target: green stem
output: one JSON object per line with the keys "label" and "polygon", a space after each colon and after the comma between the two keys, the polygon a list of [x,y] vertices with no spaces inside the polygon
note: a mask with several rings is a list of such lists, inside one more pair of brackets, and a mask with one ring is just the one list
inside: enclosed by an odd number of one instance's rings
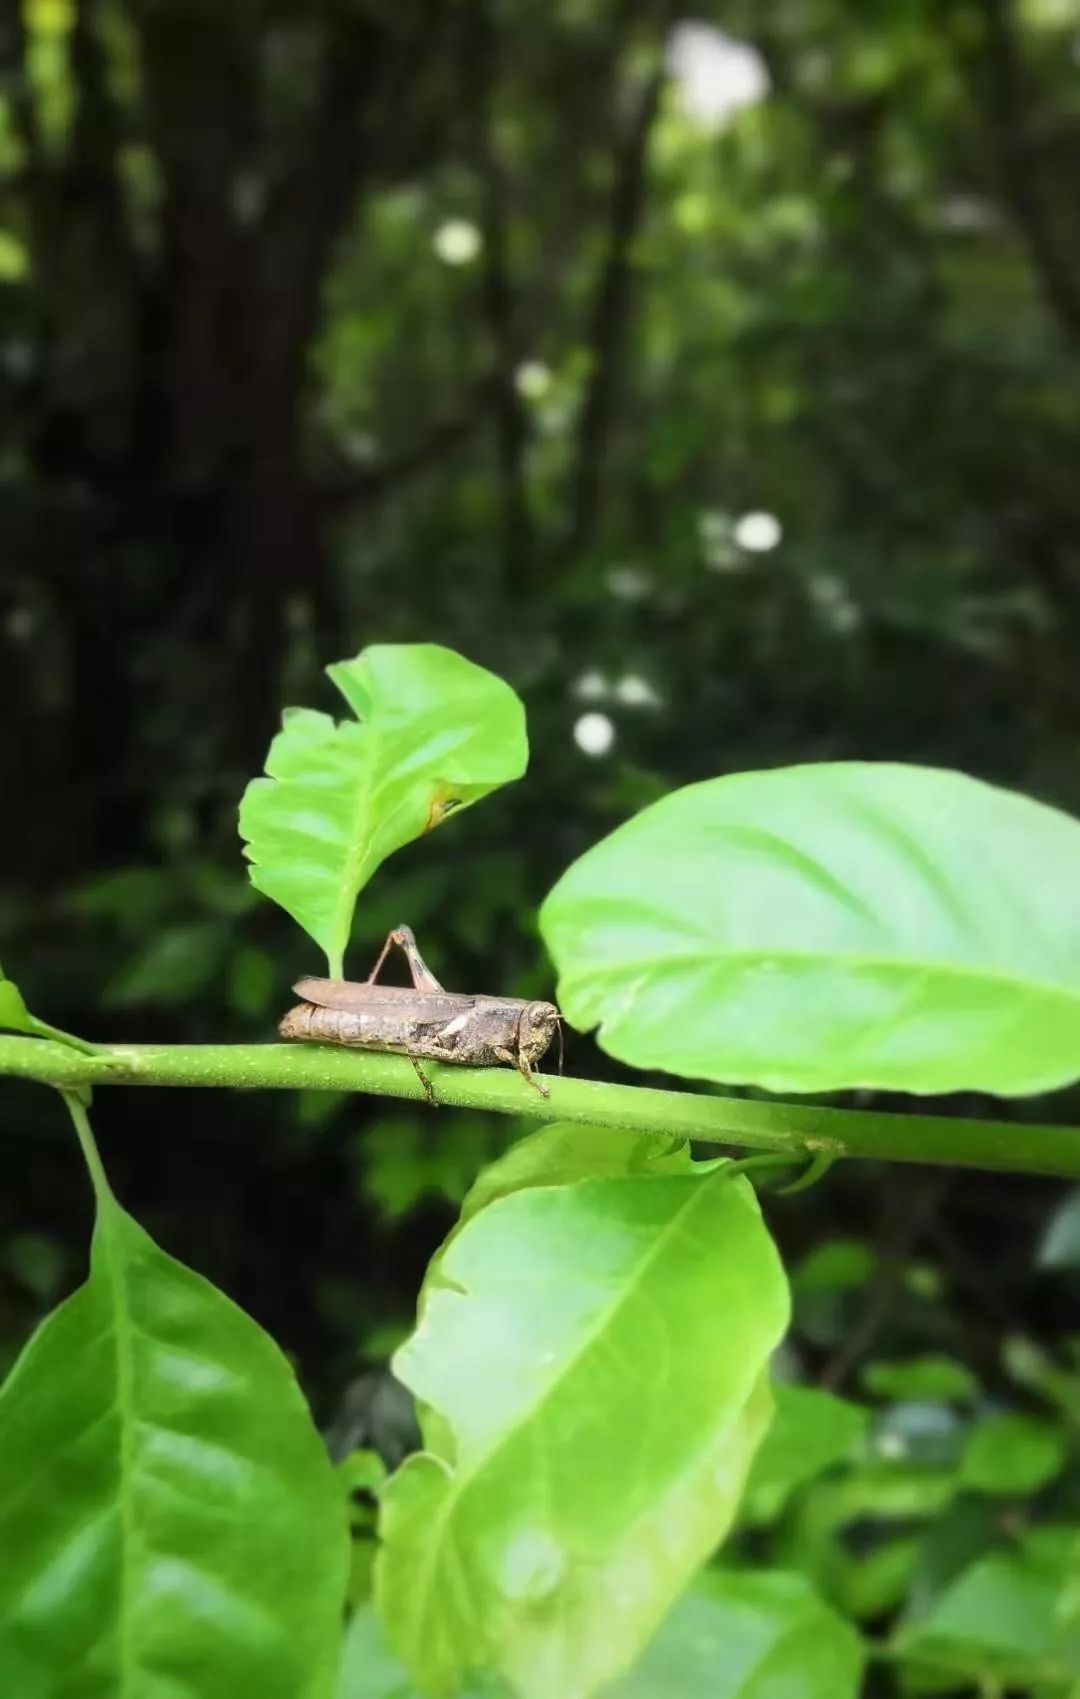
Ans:
{"label": "green stem", "polygon": [[62,1089],[61,1094],[75,1128],[99,1206],[112,1195],[92,1132],[86,1107],[76,1091]]}
{"label": "green stem", "polygon": [[[953,1165],[1080,1178],[1080,1128],[876,1112],[654,1089],[567,1078],[547,1078],[550,1097],[544,1098],[511,1070],[458,1068],[425,1063],[441,1104],[536,1118],[610,1126],[636,1132],[755,1149]],[[0,1038],[0,1074],[26,1078],[67,1090],[77,1086],[132,1085],[365,1092],[422,1101],[423,1090],[407,1058],[320,1045],[153,1046],[115,1045],[89,1057],[66,1046],[16,1036]]]}

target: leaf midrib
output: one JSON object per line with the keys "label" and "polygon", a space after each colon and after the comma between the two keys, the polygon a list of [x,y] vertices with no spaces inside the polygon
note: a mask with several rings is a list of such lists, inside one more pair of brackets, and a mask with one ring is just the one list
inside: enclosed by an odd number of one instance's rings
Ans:
{"label": "leaf midrib", "polygon": [[[717,1184],[732,1184],[721,1167],[713,1176],[702,1178],[686,1201],[651,1243],[629,1280],[583,1334],[579,1344],[560,1366],[558,1371],[546,1384],[540,1397],[499,1434],[495,1442],[476,1458],[468,1470],[447,1470],[446,1462],[433,1453],[423,1453],[447,1473],[450,1486],[430,1531],[426,1556],[421,1566],[421,1577],[415,1588],[417,1604],[413,1622],[414,1637],[418,1634],[424,1617],[431,1573],[435,1565],[435,1556],[447,1532],[446,1525],[464,1494],[503,1447],[532,1420],[569,1376],[638,1286],[651,1265],[658,1259],[676,1229],[685,1227],[686,1219]],[[496,1199],[490,1208],[496,1208],[506,1199]],[[553,1187],[536,1187],[529,1190],[557,1190]]]}
{"label": "leaf midrib", "polygon": [[[380,743],[380,739],[375,714],[365,721],[357,715],[355,721],[365,735],[360,749],[368,758],[363,761],[356,801],[352,813],[341,883],[332,919],[331,946],[327,953],[330,977],[342,977],[344,956],[351,930],[352,917],[372,834],[370,830],[364,834],[365,821],[370,820],[373,780]],[[335,726],[334,737],[340,736],[342,728]]]}
{"label": "leaf midrib", "polygon": [[1041,996],[1057,998],[1080,1008],[1080,982],[1073,988],[1056,982],[1015,975],[998,968],[969,967],[938,958],[920,959],[843,951],[829,952],[770,948],[712,951],[697,948],[635,958],[623,958],[617,963],[594,966],[588,963],[563,971],[563,983],[577,979],[593,983],[612,979],[621,982],[634,972],[655,972],[669,965],[693,962],[723,970],[727,965],[784,963],[807,964],[849,968],[867,967],[902,974],[944,977],[1027,989]]}
{"label": "leaf midrib", "polygon": [[117,1392],[116,1406],[120,1420],[118,1502],[121,1526],[120,1593],[118,1608],[119,1694],[138,1699],[136,1656],[133,1642],[131,1602],[135,1595],[134,1552],[137,1541],[134,1499],[134,1379],[132,1341],[133,1327],[118,1247],[118,1208],[110,1196],[99,1194],[100,1227],[115,1320]]}

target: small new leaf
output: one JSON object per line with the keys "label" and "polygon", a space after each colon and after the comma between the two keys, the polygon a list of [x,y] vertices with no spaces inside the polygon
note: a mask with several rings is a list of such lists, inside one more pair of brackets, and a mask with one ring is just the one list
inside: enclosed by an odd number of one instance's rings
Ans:
{"label": "small new leaf", "polygon": [[331,976],[340,978],[357,895],[387,856],[496,788],[523,775],[528,755],[522,703],[504,681],[449,649],[434,645],[371,646],[354,659],[326,669],[358,718],[340,722],[311,709],[288,709],[266,760],[266,776],[249,783],[240,807],[240,826],[253,884],[289,912],[326,953]]}
{"label": "small new leaf", "polygon": [[92,1044],[40,1020],[30,1012],[17,985],[5,976],[0,967],[0,1031],[23,1033],[34,1037],[48,1039],[65,1044],[85,1054],[96,1054],[98,1048]]}

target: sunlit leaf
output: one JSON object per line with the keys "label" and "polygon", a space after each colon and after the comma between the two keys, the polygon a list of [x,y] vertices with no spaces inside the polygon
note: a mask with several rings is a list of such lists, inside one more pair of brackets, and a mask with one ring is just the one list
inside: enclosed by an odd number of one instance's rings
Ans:
{"label": "sunlit leaf", "polygon": [[559,970],[559,1001],[570,1022],[582,1029],[597,1027],[600,1045],[622,1061],[699,1078],[805,1093],[860,1086],[937,1093],[969,1088],[1013,1095],[1048,1090],[1080,1077],[1080,824],[1043,805],[956,773],[911,766],[846,763],[745,773],[690,786],[648,808],[586,854],[562,878],[544,904],[541,927]]}
{"label": "sunlit leaf", "polygon": [[651,1173],[687,1174],[693,1169],[688,1143],[684,1139],[637,1135],[618,1129],[574,1123],[550,1123],[518,1140],[501,1157],[483,1170],[465,1198],[461,1214],[462,1224],[495,1199],[528,1187],[561,1185],[588,1178]]}
{"label": "sunlit leaf", "polygon": [[417,1331],[395,1359],[395,1370],[421,1401],[426,1451],[406,1461],[384,1492],[377,1595],[392,1641],[421,1686],[446,1691],[477,1665],[502,1671],[526,1699],[590,1693],[633,1660],[681,1589],[731,1525],[748,1466],[770,1414],[766,1365],[787,1321],[784,1277],[750,1188],[720,1168],[707,1175],[617,1176],[515,1190],[490,1202],[451,1238],[428,1280]]}
{"label": "sunlit leaf", "polygon": [[164,1254],[118,1205],[97,1171],[98,1212],[88,1281],[49,1317],[30,1341],[0,1395],[0,1693],[21,1699],[238,1699],[322,1699],[334,1690],[347,1565],[346,1501],[286,1360],[255,1323],[205,1280]]}
{"label": "sunlit leaf", "polygon": [[392,852],[436,826],[453,810],[470,804],[525,772],[528,754],[522,705],[512,689],[496,676],[440,645],[371,646],[354,659],[326,669],[358,718],[339,722],[311,709],[288,710],[267,756],[266,775],[249,783],[240,807],[240,824],[254,885],[286,909],[325,951],[332,975],[340,975],[357,895],[375,870]]}

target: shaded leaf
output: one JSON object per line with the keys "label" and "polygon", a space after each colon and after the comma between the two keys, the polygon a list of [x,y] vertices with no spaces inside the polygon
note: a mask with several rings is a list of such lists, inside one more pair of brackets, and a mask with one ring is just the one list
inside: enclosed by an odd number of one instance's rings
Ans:
{"label": "shaded leaf", "polygon": [[88,1281],[47,1319],[24,1350],[0,1397],[0,1692],[24,1699],[54,1699],[61,1693],[129,1699],[234,1699],[243,1692],[269,1699],[320,1699],[334,1688],[348,1555],[345,1499],[285,1358],[253,1321],[202,1278],[164,1254],[118,1205],[97,1170],[98,1213]]}
{"label": "shaded leaf", "polygon": [[961,1480],[967,1487],[988,1493],[1026,1495],[1038,1490],[1059,1473],[1065,1463],[1066,1447],[1060,1431],[1050,1423],[1033,1417],[1012,1413],[987,1418],[974,1428],[967,1443],[961,1465]]}
{"label": "shaded leaf", "polygon": [[541,927],[559,970],[559,1002],[569,1020],[580,1029],[596,1028],[603,1049],[638,1067],[782,1091],[817,1092],[859,1086],[935,1094],[965,1088],[1020,1095],[1063,1086],[1080,1075],[1080,824],[1048,807],[955,773],[911,766],[837,763],[734,775],[678,790],[627,823],[570,867],[543,905]]}
{"label": "shaded leaf", "polygon": [[706,1176],[608,1177],[515,1191],[488,1204],[451,1239],[429,1276],[417,1331],[395,1359],[395,1371],[421,1400],[426,1451],[408,1460],[385,1490],[376,1590],[392,1641],[421,1686],[447,1692],[476,1665],[501,1670],[527,1699],[591,1692],[634,1659],[672,1601],[730,1526],[752,1455],[769,1417],[766,1363],[787,1322],[787,1297],[782,1271],[747,1182],[718,1169]]}
{"label": "shaded leaf", "polygon": [[435,826],[453,809],[466,806],[525,772],[528,754],[523,707],[512,689],[496,676],[440,645],[375,646],[326,670],[358,718],[340,722],[312,709],[289,710],[267,756],[266,775],[249,783],[240,807],[240,828],[254,886],[286,909],[325,951],[332,975],[340,976],[356,898],[373,872],[391,853]]}
{"label": "shaded leaf", "polygon": [[979,1385],[971,1371],[955,1359],[943,1356],[929,1355],[902,1361],[874,1361],[864,1366],[860,1377],[866,1391],[875,1396],[888,1399],[951,1402],[968,1402],[978,1395]]}
{"label": "shaded leaf", "polygon": [[779,1382],[774,1385],[775,1411],[773,1420],[752,1463],[741,1519],[752,1524],[765,1524],[777,1518],[793,1491],[836,1463],[857,1454],[865,1440],[869,1419],[867,1411],[822,1389]]}
{"label": "shaded leaf", "polygon": [[[350,1621],[345,1637],[337,1699],[422,1699],[422,1695],[412,1682],[404,1666],[390,1648],[384,1628],[373,1605],[367,1604],[357,1610]],[[481,1680],[456,1689],[453,1699],[492,1699],[507,1692],[504,1684]]]}
{"label": "shaded leaf", "polygon": [[798,1574],[709,1571],[677,1602],[636,1668],[608,1690],[612,1699],[782,1699],[856,1699],[864,1660],[860,1636],[818,1596],[806,1580]]}
{"label": "shaded leaf", "polygon": [[925,1617],[896,1636],[896,1649],[905,1659],[977,1682],[993,1679],[1025,1688],[1066,1681],[1075,1671],[1060,1611],[1062,1578],[1047,1575],[1034,1564],[1012,1555],[995,1555],[977,1561],[948,1588]]}
{"label": "shaded leaf", "polygon": [[[610,1699],[807,1699],[855,1699],[864,1659],[859,1635],[814,1593],[807,1580],[796,1574],[707,1571],[677,1600],[634,1669],[603,1690]],[[338,1699],[420,1699],[420,1693],[390,1649],[375,1612],[370,1607],[355,1614],[347,1634]],[[454,1699],[489,1699],[505,1687],[481,1678],[457,1690]]]}

